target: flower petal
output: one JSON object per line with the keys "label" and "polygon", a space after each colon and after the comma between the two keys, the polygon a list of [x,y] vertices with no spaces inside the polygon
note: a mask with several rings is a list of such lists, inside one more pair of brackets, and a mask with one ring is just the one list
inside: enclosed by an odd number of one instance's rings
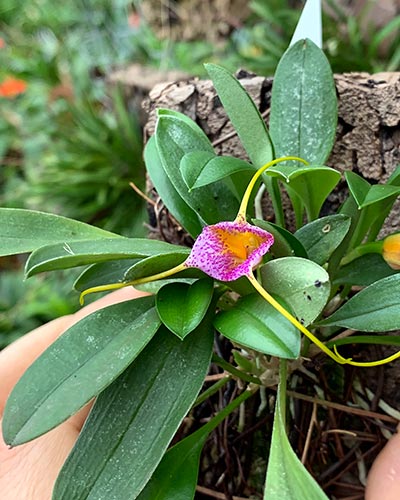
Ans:
{"label": "flower petal", "polygon": [[274,241],[272,234],[260,228],[251,225],[246,222],[235,221],[233,222],[221,222],[217,224],[205,227],[195,242],[190,255],[186,261],[186,266],[198,268],[213,278],[223,281],[233,281],[242,276],[248,276],[252,269],[260,263],[263,255],[267,253]]}

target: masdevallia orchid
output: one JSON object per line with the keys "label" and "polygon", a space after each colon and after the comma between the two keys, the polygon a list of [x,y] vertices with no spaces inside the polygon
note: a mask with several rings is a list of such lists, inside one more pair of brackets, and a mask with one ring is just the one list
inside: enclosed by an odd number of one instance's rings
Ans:
{"label": "masdevallia orchid", "polygon": [[166,271],[131,281],[89,288],[81,294],[81,304],[84,296],[90,293],[105,291],[142,284],[166,278],[186,269],[191,268],[197,268],[218,281],[227,282],[235,280],[241,277],[246,277],[258,293],[299,330],[331,358],[338,363],[364,367],[381,365],[400,357],[400,352],[381,360],[370,362],[357,362],[343,357],[338,353],[336,346],[331,350],[266,291],[254,275],[253,271],[260,263],[263,257],[274,243],[274,238],[272,234],[256,226],[249,224],[246,220],[246,215],[249,199],[257,181],[264,171],[275,164],[285,161],[298,161],[307,165],[306,161],[297,157],[284,157],[272,161],[257,170],[249,183],[242,199],[238,213],[234,221],[225,221],[212,225],[205,226],[197,238],[187,259],[182,263]]}

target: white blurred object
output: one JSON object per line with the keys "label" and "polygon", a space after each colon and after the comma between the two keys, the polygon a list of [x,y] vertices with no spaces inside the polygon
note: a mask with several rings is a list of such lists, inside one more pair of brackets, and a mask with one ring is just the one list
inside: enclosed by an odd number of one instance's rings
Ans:
{"label": "white blurred object", "polygon": [[322,48],[322,19],[321,0],[307,0],[305,4],[300,18],[290,43],[291,46],[300,40],[307,38],[313,41],[318,47]]}

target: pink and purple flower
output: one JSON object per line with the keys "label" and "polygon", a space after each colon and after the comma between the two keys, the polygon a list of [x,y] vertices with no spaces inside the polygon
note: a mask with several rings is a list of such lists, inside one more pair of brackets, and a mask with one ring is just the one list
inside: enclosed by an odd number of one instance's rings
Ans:
{"label": "pink and purple flower", "polygon": [[273,235],[259,227],[253,226],[243,221],[235,221],[231,222],[227,221],[205,227],[195,242],[191,252],[185,263],[186,267],[196,267],[215,279],[222,281],[232,281],[244,276],[249,276],[253,268],[259,264],[274,242]]}

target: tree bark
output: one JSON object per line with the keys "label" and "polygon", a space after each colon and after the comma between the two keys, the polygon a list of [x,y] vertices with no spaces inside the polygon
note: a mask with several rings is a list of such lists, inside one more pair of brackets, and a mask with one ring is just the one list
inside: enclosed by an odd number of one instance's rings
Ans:
{"label": "tree bark", "polygon": [[[339,113],[336,141],[327,165],[340,171],[353,170],[372,183],[384,182],[400,163],[400,72],[395,73],[381,73],[372,75],[365,73],[353,73],[334,75],[338,97]],[[199,124],[213,143],[218,154],[231,155],[246,159],[246,154],[209,80],[190,79],[183,81],[157,84],[142,105],[149,115],[145,130],[146,138],[154,133],[157,108],[167,108],[179,111],[189,116]],[[241,70],[237,75],[267,121],[268,117],[273,79],[249,74]],[[400,203],[397,202],[391,215],[386,222],[383,234],[400,230]],[[347,195],[346,186],[342,181],[329,199],[331,210],[334,211]]]}

